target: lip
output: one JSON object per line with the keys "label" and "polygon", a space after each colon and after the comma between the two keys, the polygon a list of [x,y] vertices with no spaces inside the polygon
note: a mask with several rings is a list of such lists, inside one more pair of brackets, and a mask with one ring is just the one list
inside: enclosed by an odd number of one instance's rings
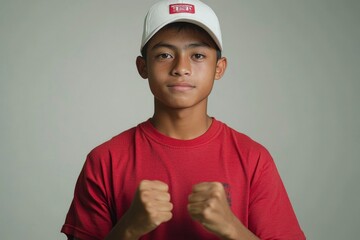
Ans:
{"label": "lip", "polygon": [[195,88],[195,86],[191,84],[183,82],[178,82],[180,83],[172,83],[167,85],[167,87],[173,91],[177,91],[182,92],[191,90]]}

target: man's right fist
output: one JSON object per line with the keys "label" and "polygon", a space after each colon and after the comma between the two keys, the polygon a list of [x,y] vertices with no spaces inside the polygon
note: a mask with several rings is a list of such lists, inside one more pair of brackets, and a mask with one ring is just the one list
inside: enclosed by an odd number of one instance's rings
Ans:
{"label": "man's right fist", "polygon": [[162,223],[169,221],[172,217],[172,212],[173,206],[170,200],[170,195],[168,191],[169,189],[168,185],[160,181],[154,180],[155,181],[144,180],[140,182],[131,206],[127,213],[125,215],[126,221],[134,234],[140,237],[155,229],[157,227]]}

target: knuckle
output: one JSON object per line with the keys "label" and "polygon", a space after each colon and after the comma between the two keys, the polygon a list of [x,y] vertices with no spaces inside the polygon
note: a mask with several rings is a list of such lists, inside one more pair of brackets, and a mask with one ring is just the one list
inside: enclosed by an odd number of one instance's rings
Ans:
{"label": "knuckle", "polygon": [[214,190],[211,194],[211,197],[217,199],[221,199],[222,195],[222,191],[218,190]]}
{"label": "knuckle", "polygon": [[213,182],[212,185],[213,189],[217,189],[218,190],[223,189],[223,187],[222,183],[218,182]]}
{"label": "knuckle", "polygon": [[205,210],[214,209],[216,206],[216,200],[214,199],[209,199],[206,204],[206,206]]}
{"label": "knuckle", "polygon": [[171,220],[170,219],[174,216],[173,215],[170,211],[165,217],[165,221]]}
{"label": "knuckle", "polygon": [[140,190],[139,194],[140,198],[143,202],[145,202],[149,199],[150,195],[150,192],[146,190]]}
{"label": "knuckle", "polygon": [[171,219],[173,215],[172,214],[171,212],[165,212],[167,213],[163,213],[161,218],[163,222],[165,222]]}
{"label": "knuckle", "polygon": [[206,208],[202,211],[202,215],[204,219],[210,219],[212,215],[212,210],[210,208]]}
{"label": "knuckle", "polygon": [[152,208],[153,210],[154,204],[151,202],[144,202],[145,209],[150,213],[152,213]]}
{"label": "knuckle", "polygon": [[158,218],[158,213],[155,211],[150,211],[149,214],[150,219],[153,219],[151,220],[156,221]]}
{"label": "knuckle", "polygon": [[167,213],[154,213],[152,216],[152,221],[155,225],[159,226],[162,223],[170,220],[172,217],[173,216],[171,212]]}
{"label": "knuckle", "polygon": [[157,194],[157,199],[164,201],[170,201],[170,194],[168,193],[161,193],[163,192]]}
{"label": "knuckle", "polygon": [[159,188],[160,186],[163,190],[163,191],[167,192],[169,190],[169,186],[165,183],[160,182],[159,184]]}
{"label": "knuckle", "polygon": [[139,185],[139,189],[141,190],[146,189],[149,183],[149,181],[147,180],[142,180]]}
{"label": "knuckle", "polygon": [[166,193],[166,196],[165,194],[167,201],[170,201],[171,197],[170,193]]}

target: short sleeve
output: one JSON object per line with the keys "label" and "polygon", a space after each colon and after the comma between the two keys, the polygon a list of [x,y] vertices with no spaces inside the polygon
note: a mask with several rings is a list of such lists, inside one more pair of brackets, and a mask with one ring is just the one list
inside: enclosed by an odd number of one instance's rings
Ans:
{"label": "short sleeve", "polygon": [[249,218],[249,229],[255,234],[262,239],[293,240],[303,240],[305,237],[300,227],[280,176],[272,158],[266,149],[262,149],[260,152],[256,171],[253,177],[250,193]]}
{"label": "short sleeve", "polygon": [[74,195],[69,211],[66,217],[65,223],[60,231],[67,235],[69,240],[74,237],[83,240],[100,240],[104,239],[111,229],[113,225],[111,215],[109,208],[109,201],[107,200],[106,181],[107,175],[106,168],[99,158],[94,157],[90,152],[76,183]]}

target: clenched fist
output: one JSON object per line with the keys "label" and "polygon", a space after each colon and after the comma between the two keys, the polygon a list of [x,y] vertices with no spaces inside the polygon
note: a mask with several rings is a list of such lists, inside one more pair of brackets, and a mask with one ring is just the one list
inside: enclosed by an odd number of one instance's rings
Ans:
{"label": "clenched fist", "polygon": [[168,185],[160,181],[156,181],[143,180],[139,185],[129,210],[125,213],[120,222],[121,222],[122,227],[126,227],[126,233],[132,237],[128,239],[137,239],[158,227],[162,223],[169,221],[172,217],[172,212],[173,206],[170,200],[170,195],[168,192]]}
{"label": "clenched fist", "polygon": [[192,192],[189,196],[188,201],[188,211],[191,216],[194,220],[199,222],[207,229],[225,240],[236,234],[236,229],[240,222],[239,221],[232,212],[230,208],[227,200],[226,193],[222,184],[217,182],[210,183],[206,182],[205,183],[201,183],[194,186]]}

